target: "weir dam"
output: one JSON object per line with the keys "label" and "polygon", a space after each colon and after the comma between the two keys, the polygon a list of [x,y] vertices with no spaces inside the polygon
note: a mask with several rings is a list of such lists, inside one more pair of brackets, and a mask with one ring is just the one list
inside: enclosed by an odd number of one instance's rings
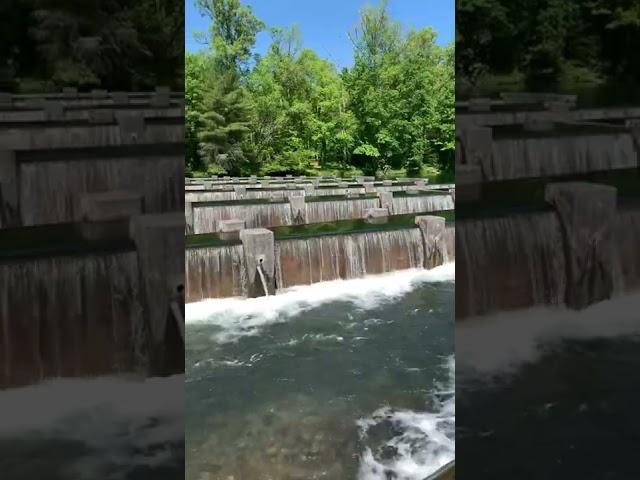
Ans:
{"label": "weir dam", "polygon": [[457,215],[457,254],[456,315],[458,319],[537,306],[565,306],[572,309],[582,309],[598,302],[639,290],[640,282],[640,259],[637,248],[640,243],[640,131],[638,127],[639,107],[597,109],[577,107],[575,96],[540,94],[504,94],[501,100],[476,99],[458,106],[456,183],[458,192]]}
{"label": "weir dam", "polygon": [[371,176],[348,179],[294,177],[287,177],[186,179],[185,215],[186,219],[186,302],[195,302],[210,298],[265,296],[293,286],[340,279],[348,279],[412,268],[430,268],[455,259],[455,226],[454,202],[455,187],[449,184],[431,185],[424,179],[403,179],[376,181]]}
{"label": "weir dam", "polygon": [[155,92],[79,92],[71,87],[58,94],[0,96],[0,383],[0,388],[32,384],[53,377],[78,377],[126,373],[152,377],[184,371],[184,349],[181,338],[184,259],[167,253],[182,249],[184,226],[183,170],[184,114],[183,95],[159,86]]}

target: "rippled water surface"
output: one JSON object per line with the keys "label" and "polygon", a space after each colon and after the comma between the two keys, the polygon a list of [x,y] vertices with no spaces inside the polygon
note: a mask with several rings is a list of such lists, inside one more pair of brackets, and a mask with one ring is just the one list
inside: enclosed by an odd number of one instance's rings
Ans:
{"label": "rippled water surface", "polygon": [[455,410],[452,384],[454,369],[453,356],[454,264],[427,271],[408,271],[356,280],[332,282],[297,288],[270,298],[213,300],[187,305],[186,438],[187,480],[334,479],[377,479],[420,480],[453,458]]}

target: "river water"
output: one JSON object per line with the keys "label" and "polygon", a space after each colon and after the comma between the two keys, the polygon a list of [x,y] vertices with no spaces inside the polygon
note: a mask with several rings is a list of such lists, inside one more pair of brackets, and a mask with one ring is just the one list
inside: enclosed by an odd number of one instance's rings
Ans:
{"label": "river water", "polygon": [[51,480],[147,480],[174,480],[181,477],[184,467],[184,375],[176,375],[171,377],[139,378],[116,376],[75,379],[55,379],[37,385],[0,391],[0,478],[11,480],[29,480],[40,478]]}
{"label": "river water", "polygon": [[457,465],[456,476],[459,480],[540,479],[622,480],[640,477],[640,467],[634,453],[640,446],[640,374],[640,316],[638,310],[640,295],[629,294],[599,303],[579,312],[559,307],[543,307],[465,319],[456,326],[457,455],[463,460]]}
{"label": "river water", "polygon": [[386,479],[421,480],[454,457],[455,402],[453,385],[454,369],[454,263],[428,271],[410,270],[352,280],[329,282],[290,289],[268,298],[210,300],[186,305],[186,459],[188,480]]}

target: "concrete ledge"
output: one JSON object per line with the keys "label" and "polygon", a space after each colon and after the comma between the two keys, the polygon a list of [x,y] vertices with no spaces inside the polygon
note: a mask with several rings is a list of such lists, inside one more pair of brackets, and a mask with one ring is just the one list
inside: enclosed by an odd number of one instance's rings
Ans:
{"label": "concrete ledge", "polygon": [[21,221],[19,207],[19,201],[18,168],[14,151],[8,150],[0,150],[0,228],[15,227],[21,225]]}
{"label": "concrete ledge", "polygon": [[128,92],[112,92],[111,95],[112,100],[115,106],[124,106],[129,105],[130,101]]}
{"label": "concrete ledge", "polygon": [[145,119],[143,115],[137,114],[122,114],[118,116],[117,120],[120,127],[120,132],[123,143],[136,143],[144,137],[145,127]]}
{"label": "concrete ledge", "polygon": [[229,219],[227,220],[220,220],[218,223],[218,229],[219,235],[222,239],[226,240],[235,239],[239,238],[239,232],[245,228],[245,221],[238,219]]}
{"label": "concrete ledge", "polygon": [[233,191],[235,192],[236,198],[237,199],[243,199],[246,195],[246,190],[247,190],[245,186],[239,186],[235,185],[237,186],[233,186]]}

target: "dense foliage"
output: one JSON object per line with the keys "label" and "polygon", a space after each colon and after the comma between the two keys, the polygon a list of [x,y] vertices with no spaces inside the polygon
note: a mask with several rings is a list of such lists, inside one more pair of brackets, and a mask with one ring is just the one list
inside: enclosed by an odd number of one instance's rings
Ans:
{"label": "dense foliage", "polygon": [[82,89],[99,88],[111,90],[149,90],[158,85],[166,85],[182,91],[184,80],[184,3],[171,0],[141,0],[134,2],[127,0],[3,0],[0,4],[0,16],[2,23],[0,30],[0,90],[21,91],[25,92],[59,91],[62,86],[77,86]]}
{"label": "dense foliage", "polygon": [[302,46],[302,33],[296,26],[270,29],[272,43],[265,55],[251,55],[257,33],[266,28],[240,0],[198,0],[197,4],[211,20],[211,27],[203,39],[208,48],[196,53],[186,53],[187,170],[191,173],[258,173],[262,174],[311,173],[322,168],[346,172],[356,169],[371,174],[402,169],[412,174],[419,173],[426,165],[436,172],[453,170],[454,133],[454,46],[438,47],[434,30],[428,28],[406,32],[389,15],[384,1],[378,6],[363,8],[358,25],[350,34],[354,50],[354,64],[340,72],[335,65]]}
{"label": "dense foliage", "polygon": [[640,47],[640,3],[636,0],[458,0],[456,16],[457,79],[459,88],[469,90],[476,88],[491,77],[508,76],[529,86],[539,84],[574,85],[589,83],[601,83],[613,80],[637,83],[640,73],[640,56],[636,55]]}

